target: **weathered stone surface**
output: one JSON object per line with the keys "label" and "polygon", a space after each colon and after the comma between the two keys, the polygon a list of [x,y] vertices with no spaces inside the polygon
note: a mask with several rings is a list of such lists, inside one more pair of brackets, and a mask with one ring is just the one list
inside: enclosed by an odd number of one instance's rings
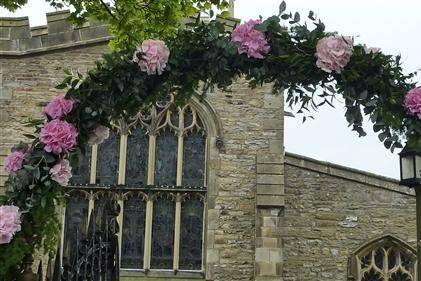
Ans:
{"label": "weathered stone surface", "polygon": [[[288,154],[284,159],[283,146],[283,97],[271,95],[271,84],[251,90],[243,79],[233,84],[231,93],[218,91],[209,94],[207,98],[219,119],[224,146],[221,150],[215,150],[208,160],[208,189],[205,242],[206,254],[205,274],[207,280],[223,281],[240,280],[267,281],[309,281],[319,280],[334,281],[346,279],[347,260],[351,252],[371,238],[387,233],[393,234],[414,245],[415,241],[415,201],[411,191],[397,185],[396,181],[295,155]],[[0,63],[1,67],[0,104],[0,187],[6,178],[2,164],[12,145],[21,140],[27,141],[22,134],[33,130],[20,126],[25,119],[41,117],[42,106],[54,96],[64,93],[53,88],[64,76],[63,69],[67,66],[84,73],[107,51],[106,41],[109,37],[103,23],[90,23],[80,28],[60,26],[67,12],[50,14],[47,28],[32,29],[30,39],[0,40]],[[0,19],[2,38],[9,38],[7,30],[29,26],[26,18],[16,20]],[[104,41],[95,45],[84,45],[97,39]],[[134,276],[126,276],[124,280],[140,280]],[[20,50],[34,51],[26,53],[15,53]],[[212,147],[215,143],[215,137],[209,140]]]}
{"label": "weathered stone surface", "polygon": [[[311,163],[304,158],[299,159],[296,155],[286,156],[285,173],[285,205],[286,210],[280,222],[283,243],[283,280],[293,281],[336,280],[346,280],[348,261],[350,254],[366,242],[375,237],[391,234],[415,246],[416,229],[415,216],[415,198],[409,193],[404,193],[405,188],[401,187],[387,179],[366,174],[358,173],[354,170],[336,166],[334,170],[329,169],[329,163],[315,162]],[[400,189],[399,193],[394,190]]]}

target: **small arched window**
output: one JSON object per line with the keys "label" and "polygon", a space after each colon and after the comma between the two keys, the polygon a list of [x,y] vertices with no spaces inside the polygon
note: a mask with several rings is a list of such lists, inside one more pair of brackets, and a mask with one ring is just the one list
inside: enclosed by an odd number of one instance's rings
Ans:
{"label": "small arched window", "polygon": [[151,270],[196,271],[203,271],[205,202],[207,189],[206,184],[207,131],[195,107],[190,104],[180,107],[175,106],[172,101],[159,103],[134,117],[130,122],[120,122],[110,134],[110,138],[102,144],[87,148],[87,152],[79,161],[79,166],[74,169],[72,184],[69,188],[71,196],[68,202],[65,213],[64,245],[69,248],[78,238],[76,234],[83,232],[83,225],[92,212],[99,224],[108,200],[117,200],[121,207],[119,236],[121,248],[120,261],[121,268],[143,270],[147,273]]}
{"label": "small arched window", "polygon": [[416,251],[406,243],[392,236],[388,235],[371,241],[358,249],[350,259],[349,277],[348,280],[359,281],[416,281]]}

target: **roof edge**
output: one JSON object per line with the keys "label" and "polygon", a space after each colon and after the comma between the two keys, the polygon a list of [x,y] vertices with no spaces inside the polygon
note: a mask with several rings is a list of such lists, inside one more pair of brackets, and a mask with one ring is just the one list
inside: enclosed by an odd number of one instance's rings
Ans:
{"label": "roof edge", "polygon": [[411,196],[415,196],[414,191],[407,187],[399,185],[399,180],[392,178],[375,174],[361,170],[344,166],[337,164],[312,158],[294,153],[286,152],[285,155],[285,164],[317,172],[352,181],[387,190]]}

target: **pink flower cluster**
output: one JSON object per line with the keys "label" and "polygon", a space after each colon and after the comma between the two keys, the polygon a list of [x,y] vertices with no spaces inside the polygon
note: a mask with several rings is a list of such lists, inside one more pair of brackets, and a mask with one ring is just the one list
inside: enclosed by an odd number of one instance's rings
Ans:
{"label": "pink flower cluster", "polygon": [[51,176],[52,179],[57,182],[61,185],[63,186],[67,186],[71,177],[72,177],[71,170],[72,169],[68,160],[64,159],[62,159],[62,160],[51,168],[49,172]]}
{"label": "pink flower cluster", "polygon": [[[142,71],[147,72],[148,75],[156,74],[161,75],[165,68],[169,58],[170,52],[164,41],[158,40],[145,40],[136,50],[133,57],[133,61],[137,63]],[[141,56],[140,60],[138,56]]]}
{"label": "pink flower cluster", "polygon": [[14,151],[8,156],[6,158],[4,162],[4,170],[8,173],[10,174],[15,172],[22,168],[23,163],[25,155],[26,154],[22,151]]}
{"label": "pink flower cluster", "polygon": [[340,73],[350,60],[352,54],[353,42],[352,37],[345,37],[336,35],[323,38],[319,40],[316,46],[316,54],[317,60],[316,65],[323,70],[329,73],[333,71]]}
{"label": "pink flower cluster", "polygon": [[254,27],[262,22],[259,20],[250,20],[242,24],[235,28],[232,33],[231,38],[233,42],[239,43],[238,53],[241,54],[245,53],[249,58],[251,57],[255,58],[262,59],[264,54],[266,54],[269,52],[270,48],[263,32],[256,30]]}
{"label": "pink flower cluster", "polygon": [[67,122],[57,119],[55,119],[45,124],[40,133],[40,139],[45,145],[44,150],[55,154],[66,153],[70,151],[74,148],[77,143],[77,132],[75,127],[71,124]]}
{"label": "pink flower cluster", "polygon": [[404,101],[404,106],[407,112],[412,115],[417,116],[421,121],[421,87],[420,87],[410,90],[406,95]]}
{"label": "pink flower cluster", "polygon": [[74,103],[74,101],[70,99],[67,99],[63,96],[57,96],[51,101],[47,105],[44,110],[44,113],[51,117],[52,119],[61,118],[65,116],[72,111]]}
{"label": "pink flower cluster", "polygon": [[105,127],[106,126],[99,125],[93,130],[89,136],[88,143],[92,145],[96,144],[100,144],[104,142],[105,140],[109,138],[109,128]]}
{"label": "pink flower cluster", "polygon": [[10,242],[15,234],[17,232],[21,230],[21,225],[19,208],[15,206],[8,206],[4,205],[6,206],[0,206],[0,244],[5,244]]}

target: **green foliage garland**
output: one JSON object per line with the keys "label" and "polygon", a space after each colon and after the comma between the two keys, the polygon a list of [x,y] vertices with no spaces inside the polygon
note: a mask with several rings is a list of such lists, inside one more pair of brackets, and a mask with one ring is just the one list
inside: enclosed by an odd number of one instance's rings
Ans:
{"label": "green foliage garland", "polygon": [[[253,88],[266,83],[273,83],[273,94],[285,93],[289,106],[299,106],[299,112],[303,113],[331,102],[337,96],[342,96],[345,100],[346,111],[345,116],[350,126],[361,136],[365,134],[362,126],[363,116],[367,115],[373,123],[374,131],[379,133],[379,138],[388,149],[400,148],[405,140],[414,148],[421,149],[421,122],[416,116],[408,115],[402,105],[405,94],[416,86],[411,80],[415,74],[403,74],[399,55],[395,57],[380,53],[367,53],[362,45],[354,46],[350,61],[341,73],[327,73],[316,66],[316,46],[319,40],[333,34],[326,32],[324,24],[315,18],[311,11],[308,17],[315,29],[309,29],[307,24],[300,24],[300,14],[285,13],[285,6],[283,2],[279,15],[270,17],[255,28],[264,33],[271,50],[263,59],[248,58],[245,54],[238,55],[238,45],[231,41],[231,34],[221,22],[198,23],[190,29],[179,29],[173,39],[166,42],[171,52],[168,63],[162,75],[146,75],[132,59],[134,50],[114,52],[108,55],[84,76],[67,71],[67,76],[57,89],[67,89],[66,97],[77,101],[77,106],[64,119],[75,126],[78,132],[78,145],[75,151],[61,156],[72,160],[72,165],[76,165],[77,159],[87,144],[89,135],[99,124],[110,127],[110,123],[129,119],[139,111],[174,93],[178,103],[184,103],[194,94],[206,99],[206,92],[214,86],[227,91],[238,77],[244,77]],[[1,197],[0,204],[14,204],[22,210],[22,231],[17,233],[10,244],[0,245],[0,280],[14,280],[21,267],[23,256],[43,246],[48,251],[53,250],[60,227],[57,216],[53,216],[57,204],[63,201],[64,189],[50,178],[49,170],[61,157],[45,151],[38,135],[45,120],[32,120],[27,125],[35,127],[35,134],[26,136],[33,139],[23,167],[7,181],[8,193]],[[22,149],[22,143],[14,149]]]}

